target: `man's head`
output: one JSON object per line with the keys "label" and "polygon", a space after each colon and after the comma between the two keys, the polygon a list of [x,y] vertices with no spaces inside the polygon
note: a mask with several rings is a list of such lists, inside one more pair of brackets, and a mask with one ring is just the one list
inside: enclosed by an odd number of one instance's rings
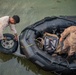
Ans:
{"label": "man's head", "polygon": [[14,16],[9,18],[9,22],[12,24],[15,24],[20,22],[20,17],[18,15],[14,15]]}

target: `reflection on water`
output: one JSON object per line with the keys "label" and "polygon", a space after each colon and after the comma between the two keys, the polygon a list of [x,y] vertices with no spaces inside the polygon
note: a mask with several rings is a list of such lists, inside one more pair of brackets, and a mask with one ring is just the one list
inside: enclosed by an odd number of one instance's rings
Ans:
{"label": "reflection on water", "polygon": [[[18,33],[19,35],[21,31],[27,26],[34,23],[35,22],[42,19],[47,16],[52,16],[67,15],[76,15],[76,0],[0,0],[0,17],[3,16],[7,15],[11,16],[15,14],[19,15],[21,19],[20,23],[18,24],[16,28],[17,28]],[[0,75],[54,75],[49,72],[43,71],[43,70],[39,68],[35,65],[26,59],[17,57],[12,55],[8,55],[1,53],[0,54]],[[3,32],[10,32],[9,28],[8,28]]]}
{"label": "reflection on water", "polygon": [[48,75],[46,74],[52,75],[51,72],[46,72],[41,69],[26,59],[24,58],[20,58],[12,55],[8,55],[1,53],[0,54],[0,75],[7,75],[5,74],[10,75],[26,75],[24,74],[29,75]]}
{"label": "reflection on water", "polygon": [[5,62],[13,58],[11,57],[13,56],[5,54],[1,53],[0,54],[0,61]]}

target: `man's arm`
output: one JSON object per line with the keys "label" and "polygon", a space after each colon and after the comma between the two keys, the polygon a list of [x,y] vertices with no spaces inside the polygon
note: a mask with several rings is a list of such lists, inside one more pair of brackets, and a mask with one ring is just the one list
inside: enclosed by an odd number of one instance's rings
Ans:
{"label": "man's arm", "polygon": [[17,41],[18,40],[18,36],[17,32],[15,28],[15,25],[10,25],[10,28],[11,30],[14,34],[15,38],[13,38]]}
{"label": "man's arm", "polygon": [[4,30],[0,29],[0,40],[4,39],[5,41],[7,38],[3,36],[3,31]]}
{"label": "man's arm", "polygon": [[0,30],[0,40],[4,39],[3,34],[3,30],[1,28]]}
{"label": "man's arm", "polygon": [[67,28],[66,28],[62,34],[61,35],[60,41],[63,41],[65,37],[66,38],[71,32],[76,31],[76,26],[71,26]]}

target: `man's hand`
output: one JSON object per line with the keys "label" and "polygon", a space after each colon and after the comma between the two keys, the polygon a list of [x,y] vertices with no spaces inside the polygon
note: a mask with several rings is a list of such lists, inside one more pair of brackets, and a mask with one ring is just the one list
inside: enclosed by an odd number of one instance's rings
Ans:
{"label": "man's hand", "polygon": [[18,37],[17,33],[13,35],[16,37],[13,38],[17,41],[18,41]]}
{"label": "man's hand", "polygon": [[63,41],[62,37],[58,40],[61,42]]}
{"label": "man's hand", "polygon": [[4,37],[3,40],[6,40],[8,38]]}

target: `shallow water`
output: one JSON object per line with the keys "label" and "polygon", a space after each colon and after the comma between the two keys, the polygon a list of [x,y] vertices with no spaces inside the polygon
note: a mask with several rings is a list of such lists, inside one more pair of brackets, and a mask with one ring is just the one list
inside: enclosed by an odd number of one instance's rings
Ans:
{"label": "shallow water", "polygon": [[[70,15],[76,15],[76,0],[0,0],[0,17],[3,16],[7,15],[12,16],[15,14],[19,15],[21,19],[20,23],[16,26],[18,33],[19,35],[22,30],[23,29],[28,26],[34,23],[35,22],[40,20],[44,18],[44,17],[51,16],[67,15],[70,16],[68,15],[72,16]],[[35,65],[26,59],[17,57],[12,55],[8,55],[1,53],[0,54],[0,75],[55,75],[50,72],[44,71],[43,70],[39,68]],[[5,30],[4,29],[4,33],[6,32],[10,32],[9,27]]]}

